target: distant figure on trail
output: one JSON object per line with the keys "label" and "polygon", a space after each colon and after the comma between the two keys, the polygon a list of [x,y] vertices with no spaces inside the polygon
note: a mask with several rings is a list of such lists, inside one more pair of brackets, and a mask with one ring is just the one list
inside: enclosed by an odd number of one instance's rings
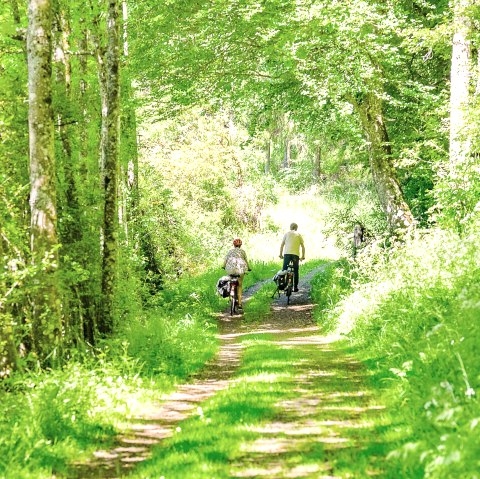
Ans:
{"label": "distant figure on trail", "polygon": [[[290,261],[293,261],[294,273],[294,292],[298,292],[299,272],[299,261],[305,259],[305,248],[302,236],[297,232],[298,226],[295,222],[290,225],[290,230],[284,236],[280,248],[280,253],[279,257],[283,259],[283,270],[286,270]],[[300,259],[300,247],[302,251],[302,255]]]}
{"label": "distant figure on trail", "polygon": [[362,224],[358,223],[357,223],[354,228],[353,239],[353,256],[355,259],[358,250],[362,245],[364,241],[364,228]]}
{"label": "distant figure on trail", "polygon": [[223,267],[229,275],[237,275],[239,276],[237,293],[238,291],[238,305],[239,309],[243,309],[242,300],[242,294],[243,290],[242,286],[243,282],[243,278],[246,272],[251,270],[247,257],[246,252],[241,248],[242,244],[242,240],[238,238],[233,241],[234,248],[229,251],[226,256],[223,265]]}

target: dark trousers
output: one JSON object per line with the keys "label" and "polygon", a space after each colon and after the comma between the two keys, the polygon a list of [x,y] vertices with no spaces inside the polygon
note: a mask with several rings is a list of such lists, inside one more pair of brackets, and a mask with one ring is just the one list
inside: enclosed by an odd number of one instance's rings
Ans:
{"label": "dark trousers", "polygon": [[296,289],[298,288],[299,276],[299,257],[298,255],[290,254],[285,254],[283,260],[284,258],[283,266],[283,270],[287,270],[288,265],[291,260],[293,262],[294,276],[294,288]]}

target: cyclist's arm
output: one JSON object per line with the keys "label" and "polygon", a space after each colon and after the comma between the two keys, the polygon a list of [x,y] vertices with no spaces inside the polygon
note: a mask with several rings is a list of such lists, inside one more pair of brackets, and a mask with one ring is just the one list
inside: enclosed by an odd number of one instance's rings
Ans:
{"label": "cyclist's arm", "polygon": [[302,252],[302,254],[301,259],[304,260],[305,258],[305,248],[303,240],[302,240],[301,244],[300,244]]}

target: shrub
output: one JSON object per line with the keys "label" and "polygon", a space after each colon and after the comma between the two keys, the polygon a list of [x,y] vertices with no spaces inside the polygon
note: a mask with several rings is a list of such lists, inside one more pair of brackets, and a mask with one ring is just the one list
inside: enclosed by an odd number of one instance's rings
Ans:
{"label": "shrub", "polygon": [[433,478],[456,477],[478,478],[479,462],[475,452],[479,448],[478,429],[480,422],[477,393],[480,387],[480,368],[475,350],[480,334],[480,293],[478,286],[480,279],[480,254],[477,247],[478,223],[471,225],[466,236],[438,229],[419,233],[404,244],[385,249],[377,248],[371,257],[364,256],[358,263],[358,277],[353,281],[353,291],[339,303],[335,312],[339,330],[348,331],[350,340],[365,351],[365,355],[375,361],[379,368],[378,375],[386,381],[392,394],[387,394],[390,406],[410,432],[391,456],[393,470],[404,471],[396,477],[418,477]]}

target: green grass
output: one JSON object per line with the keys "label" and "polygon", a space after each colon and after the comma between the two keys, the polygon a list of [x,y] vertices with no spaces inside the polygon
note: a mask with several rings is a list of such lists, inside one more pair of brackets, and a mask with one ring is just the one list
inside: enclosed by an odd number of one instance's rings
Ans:
{"label": "green grass", "polygon": [[[62,370],[18,374],[0,383],[0,400],[4,414],[0,418],[0,478],[50,478],[53,472],[65,471],[68,463],[88,455],[99,447],[108,447],[117,432],[127,427],[131,417],[141,412],[144,407],[200,369],[218,351],[216,315],[225,309],[225,300],[216,293],[215,284],[224,271],[214,270],[199,276],[172,283],[152,300],[150,309],[144,314],[124,324],[118,337],[101,345],[94,355],[74,355]],[[253,272],[247,278],[251,282],[270,277],[274,264],[255,263]]]}
{"label": "green grass", "polygon": [[[394,413],[400,434],[390,457],[390,468],[385,472],[404,479],[421,478],[442,479],[448,477],[477,478],[480,467],[480,435],[478,431],[480,424],[478,393],[480,389],[480,368],[476,351],[480,334],[480,297],[478,285],[480,281],[480,258],[478,250],[479,224],[473,223],[465,236],[460,237],[452,232],[437,229],[419,233],[404,244],[386,251],[373,248],[365,252],[369,254],[359,258],[354,275],[345,267],[318,282],[318,294],[331,301],[330,306],[317,317],[329,328],[344,334],[359,351],[359,355],[372,371],[371,386],[383,391],[384,401]],[[330,285],[340,286],[339,277],[352,278],[340,294],[331,293]]]}
{"label": "green grass", "polygon": [[322,326],[322,331],[329,332],[335,330],[338,324],[338,315],[336,309],[342,298],[346,296],[351,290],[352,286],[351,269],[349,261],[342,258],[342,260],[333,261],[327,264],[320,274],[316,275],[312,281],[312,297],[316,304],[314,311],[314,317],[317,323]]}
{"label": "green grass", "polygon": [[[388,423],[389,419],[375,404],[374,392],[367,388],[367,380],[362,369],[350,364],[349,353],[341,344],[324,348],[315,344],[298,346],[290,333],[253,333],[244,335],[242,340],[245,348],[242,365],[230,387],[202,405],[197,415],[179,424],[176,434],[155,448],[152,458],[139,465],[132,478],[196,479],[242,477],[258,477],[270,471],[265,477],[285,478],[293,471],[304,471],[302,477],[318,477],[320,472],[341,477],[367,478],[372,470],[382,470],[385,457],[395,436]],[[356,368],[354,381],[348,376],[351,367]]]}

